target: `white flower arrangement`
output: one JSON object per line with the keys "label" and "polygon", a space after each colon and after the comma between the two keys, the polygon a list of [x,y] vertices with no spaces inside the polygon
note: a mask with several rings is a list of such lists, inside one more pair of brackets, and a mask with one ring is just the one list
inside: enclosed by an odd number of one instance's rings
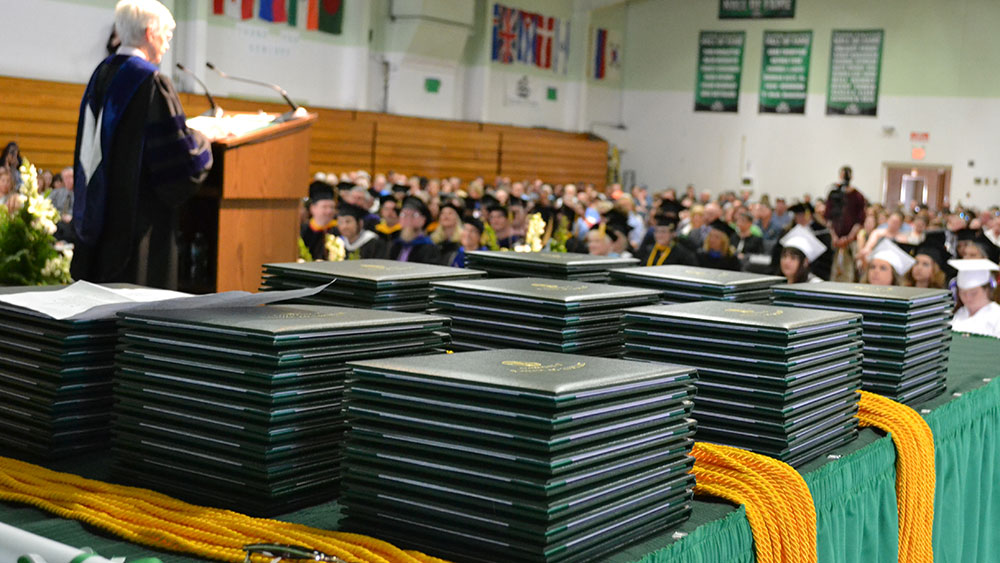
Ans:
{"label": "white flower arrangement", "polygon": [[325,246],[328,255],[327,258],[328,261],[344,261],[346,257],[346,249],[343,241],[340,237],[330,234],[326,234],[325,242]]}
{"label": "white flower arrangement", "polygon": [[54,236],[60,216],[58,211],[47,197],[38,191],[37,170],[27,159],[23,159],[20,168],[21,177],[23,182],[17,194],[15,209],[9,212],[5,207],[0,214],[0,284],[11,285],[27,285],[68,283],[72,281],[69,270],[73,255],[71,245],[57,249]]}

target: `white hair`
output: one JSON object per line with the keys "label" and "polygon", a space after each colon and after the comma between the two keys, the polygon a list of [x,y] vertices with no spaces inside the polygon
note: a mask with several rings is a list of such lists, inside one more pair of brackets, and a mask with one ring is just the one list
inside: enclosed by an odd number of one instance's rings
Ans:
{"label": "white hair", "polygon": [[140,47],[146,44],[146,28],[160,29],[164,28],[172,30],[177,26],[169,10],[157,0],[120,0],[115,9],[115,28],[122,45],[130,47]]}

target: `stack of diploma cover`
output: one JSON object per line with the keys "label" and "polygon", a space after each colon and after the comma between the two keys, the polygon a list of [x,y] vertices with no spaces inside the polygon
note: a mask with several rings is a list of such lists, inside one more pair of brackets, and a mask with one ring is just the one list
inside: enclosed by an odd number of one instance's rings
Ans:
{"label": "stack of diploma cover", "polygon": [[769,304],[771,295],[770,287],[787,281],[783,277],[682,265],[664,265],[659,266],[624,268],[610,271],[611,283],[636,287],[652,288],[660,291],[663,303],[680,303],[707,300]]}
{"label": "stack of diploma cover", "polygon": [[626,312],[626,358],[682,364],[697,368],[699,376],[694,415],[698,423],[698,439],[738,447],[777,458],[792,465],[800,465],[853,439],[858,431],[856,415],[861,383],[861,317],[854,314],[740,303],[702,302],[634,308]]}
{"label": "stack of diploma cover", "polygon": [[854,312],[863,315],[864,362],[863,388],[911,406],[926,401],[944,391],[951,337],[950,322],[953,306],[952,294],[946,290],[824,282],[820,283],[783,285],[774,289],[776,303],[798,307]]}
{"label": "stack of diploma cover", "polygon": [[436,313],[451,317],[454,350],[477,350],[509,347],[600,356],[619,356],[622,351],[622,312],[625,308],[658,302],[657,292],[652,290],[543,278],[506,278],[496,279],[434,283],[433,308]]}
{"label": "stack of diploma cover", "polygon": [[337,492],[342,454],[341,444],[346,425],[342,411],[347,361],[402,355],[434,353],[447,343],[447,318],[417,314],[322,306],[277,305],[179,311],[124,313],[121,320],[120,352],[117,363],[113,449],[116,473],[129,482],[197,502],[260,515],[272,515],[332,497]]}
{"label": "stack of diploma cover", "polygon": [[634,258],[609,257],[575,253],[552,252],[473,251],[468,253],[466,261],[468,267],[487,272],[489,278],[518,277],[537,277],[603,283],[607,283],[609,269],[620,268],[637,264],[638,260]]}
{"label": "stack of diploma cover", "polygon": [[348,384],[347,409],[350,421],[341,501],[346,517],[341,528],[370,535],[454,561],[506,561],[573,562],[593,559],[652,534],[662,534],[688,517],[694,482],[689,454],[694,423],[689,417],[695,370],[685,367],[522,350],[492,350],[431,357],[399,358],[352,363],[353,375]]}
{"label": "stack of diploma cover", "polygon": [[63,457],[107,447],[111,421],[113,364],[116,340],[115,311],[151,300],[184,297],[181,293],[130,286],[105,287],[79,281],[72,286],[10,287],[0,289],[0,445],[7,455],[40,459]]}
{"label": "stack of diploma cover", "polygon": [[364,259],[330,262],[278,263],[264,264],[261,291],[298,289],[329,283],[318,295],[296,300],[300,303],[354,307],[372,309],[422,312],[427,308],[430,298],[430,282],[438,281],[479,278],[485,276],[483,272],[472,270],[425,264],[376,259]]}

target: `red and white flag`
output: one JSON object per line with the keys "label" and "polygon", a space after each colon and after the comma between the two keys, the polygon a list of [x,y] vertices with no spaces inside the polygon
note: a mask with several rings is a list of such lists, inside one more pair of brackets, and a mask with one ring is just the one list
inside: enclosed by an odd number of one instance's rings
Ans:
{"label": "red and white flag", "polygon": [[254,0],[214,0],[213,13],[216,15],[223,15],[244,20],[254,18]]}

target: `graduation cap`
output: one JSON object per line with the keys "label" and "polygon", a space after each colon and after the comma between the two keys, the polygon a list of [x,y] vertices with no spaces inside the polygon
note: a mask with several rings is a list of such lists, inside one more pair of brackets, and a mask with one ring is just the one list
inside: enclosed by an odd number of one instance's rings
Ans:
{"label": "graduation cap", "polygon": [[350,181],[340,181],[337,185],[337,189],[342,192],[348,191],[352,189],[357,185]]}
{"label": "graduation cap", "polygon": [[616,210],[614,210],[607,213],[605,217],[606,231],[611,238],[616,241],[622,236],[627,237],[633,228],[628,223],[628,219],[625,214]]}
{"label": "graduation cap", "polygon": [[789,207],[789,211],[790,211],[794,214],[799,214],[807,212],[807,211],[812,212],[811,205],[801,202]]}
{"label": "graduation cap", "polygon": [[711,228],[722,232],[730,239],[736,236],[736,232],[730,225],[721,219],[717,219],[708,225]]}
{"label": "graduation cap", "polygon": [[494,206],[499,206],[500,204],[499,200],[494,196],[490,194],[484,194],[479,200],[481,208],[488,209]]}
{"label": "graduation cap", "polygon": [[883,237],[875,247],[873,251],[871,260],[883,260],[887,262],[891,265],[898,275],[903,276],[911,269],[916,260],[905,252],[894,242],[889,238]]}
{"label": "graduation cap", "polygon": [[666,214],[660,214],[654,215],[653,223],[655,227],[663,227],[676,228],[678,221],[677,217]]}
{"label": "graduation cap", "polygon": [[827,247],[818,239],[810,228],[800,225],[796,225],[785,235],[779,241],[782,246],[786,248],[794,248],[802,252],[806,259],[811,263],[821,256],[827,251]]}
{"label": "graduation cap", "polygon": [[939,229],[931,231],[926,231],[925,234],[924,239],[920,246],[937,246],[944,247],[946,244],[946,231]]}
{"label": "graduation cap", "polygon": [[577,214],[571,207],[565,205],[556,210],[556,214],[557,216],[561,215],[566,217],[571,225],[575,222]]}
{"label": "graduation cap", "polygon": [[310,203],[315,203],[322,200],[330,200],[334,199],[334,194],[333,187],[329,184],[323,181],[316,180],[311,183],[309,187],[309,197]]}
{"label": "graduation cap", "polygon": [[964,228],[955,232],[956,237],[957,241],[975,241],[977,237],[977,231],[973,229],[969,228]]}
{"label": "graduation cap", "polygon": [[392,184],[391,191],[395,194],[400,194],[404,195],[409,192],[410,187],[406,185],[396,184]]}
{"label": "graduation cap", "polygon": [[525,207],[526,205],[525,201],[523,199],[519,198],[511,198],[508,207]]}
{"label": "graduation cap", "polygon": [[342,201],[337,206],[336,215],[337,217],[348,216],[354,217],[359,222],[363,221],[368,214],[366,210],[358,206]]}
{"label": "graduation cap", "polygon": [[992,272],[997,271],[1000,267],[995,263],[989,260],[981,259],[952,259],[947,262],[958,271],[956,282],[959,289],[968,289],[988,285],[993,275]]}
{"label": "graduation cap", "polygon": [[943,243],[937,244],[933,241],[929,243],[926,239],[923,243],[915,249],[913,256],[925,255],[932,259],[946,275],[950,278],[952,273],[947,261],[951,258]]}
{"label": "graduation cap", "polygon": [[473,217],[470,217],[464,220],[464,224],[473,226],[480,234],[481,237],[485,229],[484,223],[480,220]]}
{"label": "graduation cap", "polygon": [[990,260],[996,262],[1000,261],[1000,247],[997,246],[984,235],[981,235],[979,239],[976,241],[984,251],[985,256]]}
{"label": "graduation cap", "polygon": [[659,209],[659,214],[672,215],[675,217],[679,217],[679,213],[687,208],[680,203],[674,200],[662,200]]}
{"label": "graduation cap", "polygon": [[420,199],[414,196],[404,198],[401,209],[411,209],[415,210],[425,218],[425,228],[432,220],[431,214],[425,203]]}
{"label": "graduation cap", "polygon": [[391,202],[398,205],[398,200],[393,194],[387,194],[389,195],[384,195],[379,198],[380,206],[388,202]]}
{"label": "graduation cap", "polygon": [[449,208],[453,209],[458,215],[460,218],[464,216],[465,210],[464,206],[462,201],[455,198],[449,198],[442,202],[439,209]]}

